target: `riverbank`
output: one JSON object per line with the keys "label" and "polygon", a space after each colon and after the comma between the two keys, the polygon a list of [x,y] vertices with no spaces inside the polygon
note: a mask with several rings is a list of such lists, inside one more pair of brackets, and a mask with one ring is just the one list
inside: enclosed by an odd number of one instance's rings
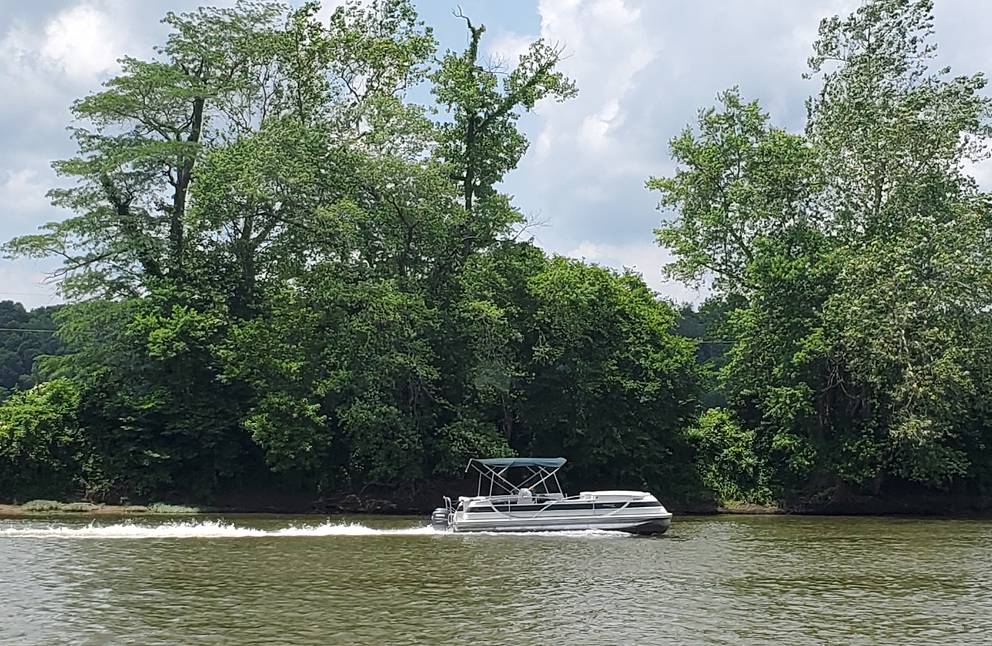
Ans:
{"label": "riverbank", "polygon": [[[242,500],[241,504],[185,505],[154,503],[146,505],[122,505],[94,503],[84,501],[70,502],[35,500],[20,504],[0,504],[0,517],[87,516],[138,517],[228,514],[298,515],[323,516],[344,514],[409,516],[429,514],[430,509],[379,498],[360,497],[354,493],[304,504],[300,502],[274,505],[269,500],[264,504],[253,504]],[[667,505],[677,515],[701,516],[728,515],[869,516],[973,517],[992,517],[992,507],[987,499],[949,500],[878,500],[871,497],[816,505],[804,503],[791,506],[769,505],[730,501],[722,504]]]}
{"label": "riverbank", "polygon": [[78,502],[66,502],[42,500],[34,500],[21,505],[9,504],[0,504],[0,517],[47,516],[61,514],[87,516],[166,516],[203,514],[212,511],[206,508],[156,503],[149,505],[116,505],[96,504],[84,501]]}

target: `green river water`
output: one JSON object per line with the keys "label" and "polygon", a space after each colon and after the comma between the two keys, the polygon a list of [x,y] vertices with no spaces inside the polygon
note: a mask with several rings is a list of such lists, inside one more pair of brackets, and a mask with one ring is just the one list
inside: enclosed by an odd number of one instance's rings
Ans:
{"label": "green river water", "polygon": [[992,643],[992,520],[727,516],[677,518],[668,536],[647,538],[608,533],[505,535],[452,535],[433,532],[422,518],[223,517],[208,519],[0,519],[0,644],[760,644],[841,644]]}

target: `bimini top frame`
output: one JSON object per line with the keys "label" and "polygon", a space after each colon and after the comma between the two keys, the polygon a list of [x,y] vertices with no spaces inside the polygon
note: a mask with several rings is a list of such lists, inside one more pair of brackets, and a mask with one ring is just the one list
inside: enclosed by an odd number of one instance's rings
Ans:
{"label": "bimini top frame", "polygon": [[[537,488],[542,487],[545,494],[562,494],[556,473],[567,461],[563,458],[508,458],[470,459],[466,467],[466,472],[473,467],[479,472],[477,496],[488,495],[517,495],[520,490],[526,488],[535,493],[540,493]],[[522,479],[516,483],[508,477],[507,472],[514,468],[521,468],[525,470]],[[488,482],[488,494],[483,494],[484,482]]]}

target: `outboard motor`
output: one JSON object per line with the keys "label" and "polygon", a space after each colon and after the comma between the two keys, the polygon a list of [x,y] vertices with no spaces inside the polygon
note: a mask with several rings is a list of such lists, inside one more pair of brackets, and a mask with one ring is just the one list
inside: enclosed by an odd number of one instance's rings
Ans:
{"label": "outboard motor", "polygon": [[449,510],[444,507],[439,507],[434,510],[431,516],[431,525],[435,530],[444,531],[449,530]]}

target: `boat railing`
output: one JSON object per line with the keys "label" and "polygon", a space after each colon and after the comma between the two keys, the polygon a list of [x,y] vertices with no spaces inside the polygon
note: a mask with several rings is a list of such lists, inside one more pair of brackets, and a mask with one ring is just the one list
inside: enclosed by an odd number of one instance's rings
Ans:
{"label": "boat railing", "polygon": [[[539,518],[545,511],[552,510],[560,503],[582,501],[589,501],[592,505],[592,512],[596,512],[596,497],[580,494],[558,497],[538,495],[532,500],[527,501],[528,504],[543,504],[542,508],[536,511],[530,518]],[[459,503],[462,509],[467,511],[471,502],[488,502],[494,507],[494,511],[499,514],[506,513],[495,507],[499,505],[519,504],[523,501],[517,495],[497,495],[493,496],[461,497]],[[628,499],[618,506],[612,506],[622,501],[605,501],[601,503],[602,511],[610,510],[605,516],[612,516],[629,507],[633,499]]]}
{"label": "boat railing", "polygon": [[[543,513],[554,507],[556,503],[568,501],[589,501],[592,505],[592,512],[596,513],[596,499],[593,497],[589,497],[579,494],[564,498],[560,500],[550,503],[536,512],[533,518],[537,518]],[[604,514],[607,516],[611,516],[627,508],[633,500],[628,500],[618,507],[606,507],[605,502],[602,505],[603,511],[610,509],[609,513]],[[611,505],[620,501],[609,501]]]}

